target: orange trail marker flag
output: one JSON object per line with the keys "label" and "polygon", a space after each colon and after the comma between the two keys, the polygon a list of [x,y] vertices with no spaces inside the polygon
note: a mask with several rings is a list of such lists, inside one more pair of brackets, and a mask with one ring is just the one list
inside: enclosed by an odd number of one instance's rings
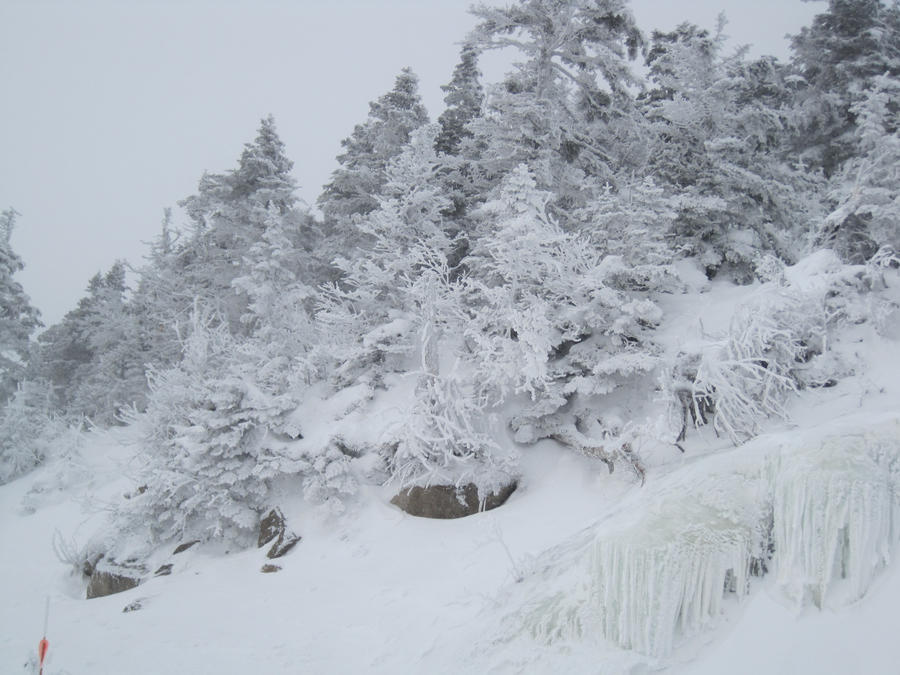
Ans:
{"label": "orange trail marker flag", "polygon": [[41,667],[42,667],[49,647],[49,643],[46,638],[42,638],[39,643],[38,650],[39,654],[39,658]]}
{"label": "orange trail marker flag", "polygon": [[42,639],[39,642],[38,648],[39,662],[39,675],[42,675],[43,664],[49,648],[49,643],[46,637],[49,612],[49,595],[46,600],[45,613],[44,631]]}

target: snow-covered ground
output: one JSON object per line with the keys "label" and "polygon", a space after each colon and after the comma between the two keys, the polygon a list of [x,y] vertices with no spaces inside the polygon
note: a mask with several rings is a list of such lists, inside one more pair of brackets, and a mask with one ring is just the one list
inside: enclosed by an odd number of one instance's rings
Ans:
{"label": "snow-covered ground", "polygon": [[[172,572],[115,595],[85,601],[83,580],[54,554],[54,538],[73,548],[101,535],[109,508],[133,487],[133,431],[96,433],[40,469],[0,488],[0,673],[30,672],[43,629],[45,601],[50,597],[47,674],[272,673],[555,673],[827,674],[900,672],[900,642],[893,637],[900,612],[900,567],[893,559],[900,527],[897,470],[900,460],[900,362],[898,336],[860,324],[842,332],[834,349],[855,363],[855,373],[832,387],[805,391],[793,401],[788,422],[777,421],[756,440],[735,449],[706,432],[689,436],[683,455],[675,448],[649,449],[646,483],[546,442],[523,449],[521,485],[503,508],[459,520],[441,521],[410,517],[389,503],[392,487],[365,488],[343,515],[325,517],[294,496],[280,506],[302,541],[283,559],[268,561],[264,549],[230,551],[221,545],[196,546],[176,556],[161,550],[152,565],[173,564]],[[721,287],[669,309],[670,346],[690,338],[699,317],[705,330],[756,290]],[[760,535],[752,526],[766,508],[773,509],[775,554],[764,577],[741,567]],[[260,572],[269,561],[283,569],[275,573]],[[727,583],[737,592],[721,593]]]}

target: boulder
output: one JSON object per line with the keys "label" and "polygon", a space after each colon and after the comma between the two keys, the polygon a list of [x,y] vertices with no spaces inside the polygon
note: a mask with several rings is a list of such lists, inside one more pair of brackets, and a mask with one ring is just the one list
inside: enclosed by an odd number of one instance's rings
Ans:
{"label": "boulder", "polygon": [[86,598],[89,599],[106,596],[121,592],[136,587],[140,582],[140,577],[131,576],[124,574],[120,574],[107,571],[101,571],[95,570],[90,579],[86,593]]}
{"label": "boulder", "polygon": [[129,558],[121,562],[109,557],[103,557],[95,563],[89,578],[86,594],[86,598],[90,599],[115,594],[136,587],[148,572],[146,567],[138,558]]}
{"label": "boulder", "polygon": [[282,569],[280,566],[271,564],[264,564],[261,569],[261,573],[274,573],[279,571]]}
{"label": "boulder", "polygon": [[391,499],[391,503],[413,516],[440,519],[454,519],[493,509],[502,505],[517,488],[517,483],[513,481],[496,492],[480,495],[476,486],[472,483],[461,486],[439,485],[409,487],[402,490]]}

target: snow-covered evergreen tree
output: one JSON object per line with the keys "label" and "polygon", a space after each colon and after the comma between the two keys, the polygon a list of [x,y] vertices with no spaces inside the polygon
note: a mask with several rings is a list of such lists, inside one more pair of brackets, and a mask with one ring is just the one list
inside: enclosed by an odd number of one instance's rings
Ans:
{"label": "snow-covered evergreen tree", "polygon": [[[465,229],[464,221],[468,211],[479,199],[476,184],[477,168],[475,162],[480,153],[474,142],[474,134],[471,127],[472,122],[481,117],[485,98],[478,62],[478,50],[467,42],[462,48],[459,61],[454,69],[451,81],[443,86],[445,109],[437,119],[441,129],[435,140],[435,146],[442,158],[440,169],[434,179],[439,180],[444,190],[452,202],[452,217],[461,230]],[[465,252],[467,241],[463,239],[460,243],[461,249],[457,255],[461,257]]]}
{"label": "snow-covered evergreen tree", "polygon": [[173,228],[171,208],[164,211],[164,217],[159,235],[150,244],[150,250],[145,263],[138,271],[137,283],[129,301],[130,309],[135,318],[138,342],[145,357],[145,363],[158,369],[172,367],[181,357],[181,340],[190,325],[190,310],[194,296],[182,281],[178,250],[180,235]]}
{"label": "snow-covered evergreen tree", "polygon": [[6,209],[0,216],[0,405],[6,402],[16,390],[17,384],[24,379],[31,352],[31,337],[36,328],[41,325],[39,311],[32,306],[20,283],[14,280],[14,275],[24,269],[24,263],[11,247],[11,238],[18,213],[13,209]]}
{"label": "snow-covered evergreen tree", "polygon": [[757,258],[769,252],[787,261],[793,260],[816,213],[809,199],[816,185],[784,158],[787,138],[784,72],[771,58],[747,64],[740,53],[723,58],[723,23],[716,36],[686,23],[670,34],[655,33],[648,61],[654,87],[644,102],[652,133],[649,170],[679,198],[678,215],[673,228],[673,242],[683,253],[697,257],[710,276],[725,268],[738,281],[752,280]]}
{"label": "snow-covered evergreen tree", "polygon": [[[647,296],[649,280],[639,272],[633,277],[620,255],[601,256],[586,237],[564,232],[547,212],[550,195],[539,189],[528,168],[520,166],[505,180],[498,196],[481,209],[482,218],[495,225],[481,236],[471,256],[472,278],[468,281],[474,303],[465,336],[476,371],[473,379],[482,397],[495,404],[517,394],[526,394],[532,403],[511,421],[519,441],[528,442],[550,437],[611,463],[621,456],[622,443],[605,444],[603,434],[620,432],[588,412],[595,397],[608,395],[630,379],[652,371],[656,364],[655,348],[648,334],[661,319],[661,311]],[[591,437],[579,430],[590,428],[602,435]]]}
{"label": "snow-covered evergreen tree", "polygon": [[463,283],[453,275],[449,261],[454,247],[444,216],[450,203],[433,177],[441,161],[435,151],[435,139],[441,128],[429,124],[414,132],[406,149],[389,164],[379,208],[357,221],[358,240],[366,245],[361,255],[352,260],[342,259],[337,263],[344,273],[341,285],[332,285],[324,292],[318,319],[329,341],[335,381],[339,386],[360,381],[375,386],[387,385],[387,374],[404,371],[417,376],[413,405],[391,438],[393,450],[387,458],[392,475],[403,484],[418,482],[456,483],[473,481],[485,489],[498,487],[513,471],[509,458],[501,458],[494,443],[484,429],[484,406],[464,371],[441,364],[454,361],[461,346],[458,337],[467,321]]}
{"label": "snow-covered evergreen tree", "polygon": [[297,404],[290,395],[265,389],[257,384],[257,362],[222,325],[197,314],[179,364],[167,370],[151,373],[151,392],[146,413],[136,419],[143,431],[145,466],[139,478],[147,487],[125,510],[132,527],[135,521],[148,527],[156,539],[226,537],[245,541],[257,525],[267,502],[269,481],[275,476],[290,470],[277,453],[279,439],[299,435],[285,430],[280,421]]}
{"label": "snow-covered evergreen tree", "polygon": [[440,88],[445,92],[444,101],[446,107],[437,120],[441,130],[435,140],[435,146],[438,152],[448,155],[456,155],[463,140],[472,137],[472,133],[468,126],[473,120],[480,116],[484,98],[484,91],[480,81],[481,73],[478,68],[478,51],[472,44],[466,43],[461,49],[459,61],[455,67],[450,82]]}
{"label": "snow-covered evergreen tree", "polygon": [[418,94],[418,78],[410,68],[404,68],[396,78],[393,89],[370,104],[367,120],[355,127],[352,134],[342,141],[343,153],[337,157],[340,166],[333,174],[318,201],[328,221],[334,221],[336,227],[341,227],[355,215],[366,215],[378,207],[378,199],[386,179],[386,172],[389,161],[400,153],[414,130],[428,122],[427,112]]}
{"label": "snow-covered evergreen tree", "polygon": [[854,155],[844,163],[834,177],[829,197],[836,207],[825,220],[819,236],[820,243],[834,248],[852,263],[865,263],[882,245],[900,251],[900,136],[900,78],[885,74],[871,79],[871,88],[862,93],[862,98],[849,109],[856,117],[856,127],[852,135]]}
{"label": "snow-covered evergreen tree", "polygon": [[484,115],[470,125],[479,152],[478,179],[483,196],[498,185],[501,179],[522,162],[532,170],[539,186],[554,193],[554,206],[561,215],[578,206],[583,195],[581,188],[585,175],[610,179],[618,168],[615,150],[607,143],[621,132],[609,133],[615,125],[629,119],[633,105],[630,88],[640,83],[627,64],[643,45],[643,39],[624,0],[585,1],[523,0],[506,8],[478,5],[472,10],[480,22],[467,39],[480,50],[514,49],[518,59],[502,84],[490,89]]}
{"label": "snow-covered evergreen tree", "polygon": [[245,266],[251,248],[261,240],[273,217],[286,219],[285,225],[298,240],[310,232],[301,232],[301,226],[310,222],[294,209],[298,201],[295,182],[290,173],[294,163],[285,154],[284,145],[277,134],[273,117],[262,119],[256,140],[246,145],[236,169],[222,174],[207,174],[201,179],[198,193],[184,200],[182,205],[193,221],[193,234],[179,248],[179,282],[186,288],[180,295],[189,301],[182,312],[189,312],[196,298],[217,315],[223,316],[234,334],[247,334],[247,324],[240,319],[246,314],[249,300],[241,288],[233,285],[235,279],[248,273]]}
{"label": "snow-covered evergreen tree", "polygon": [[142,406],[146,392],[146,382],[144,374],[145,356],[141,348],[135,319],[126,302],[125,264],[117,261],[106,274],[96,274],[88,284],[88,294],[79,301],[77,307],[66,314],[60,323],[53,326],[40,335],[40,360],[38,368],[41,377],[52,383],[58,408],[67,414],[88,416],[95,424],[106,425],[114,423],[121,408],[133,405]]}
{"label": "snow-covered evergreen tree", "polygon": [[433,144],[438,128],[430,124],[415,132],[405,150],[388,165],[380,207],[356,222],[354,238],[361,245],[354,258],[338,258],[337,265],[343,274],[341,284],[331,284],[324,293],[318,317],[331,344],[332,354],[338,365],[335,374],[341,382],[347,382],[363,376],[374,384],[380,384],[384,372],[405,367],[405,359],[413,347],[418,326],[417,309],[411,302],[408,291],[420,272],[422,256],[446,260],[453,246],[445,230],[443,213],[449,208],[449,202],[433,179],[438,162]]}
{"label": "snow-covered evergreen tree", "polygon": [[856,125],[856,114],[851,108],[863,98],[866,90],[871,89],[871,78],[888,73],[894,77],[900,76],[900,7],[892,0],[829,0],[828,9],[814,17],[812,23],[792,38],[793,63],[803,87],[798,90],[794,101],[798,114],[798,132],[795,147],[807,164],[822,169],[827,177],[834,175],[844,161],[855,153],[851,136]]}
{"label": "snow-covered evergreen tree", "polygon": [[31,381],[25,381],[20,383],[15,393],[0,409],[0,485],[5,483],[31,470],[43,462],[52,450],[53,443],[66,429],[66,421],[54,413],[52,395],[46,383]]}
{"label": "snow-covered evergreen tree", "polygon": [[250,247],[244,259],[245,274],[232,281],[233,286],[247,298],[247,310],[240,318],[250,332],[243,349],[256,352],[259,368],[255,375],[255,381],[283,392],[307,378],[305,356],[316,338],[311,316],[316,292],[309,284],[313,274],[309,264],[310,254],[294,244],[294,222],[284,217],[274,206],[270,206],[261,239]]}

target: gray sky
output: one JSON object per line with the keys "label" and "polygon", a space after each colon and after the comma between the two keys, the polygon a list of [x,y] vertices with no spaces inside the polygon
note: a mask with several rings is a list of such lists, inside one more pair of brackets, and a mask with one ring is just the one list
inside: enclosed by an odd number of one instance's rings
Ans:
{"label": "gray sky", "polygon": [[[22,213],[12,244],[27,266],[17,277],[48,324],[58,321],[83,294],[89,277],[121,258],[140,265],[148,241],[157,234],[164,209],[193,192],[204,170],[219,172],[234,167],[245,143],[253,139],[261,117],[273,113],[305,198],[311,205],[334,167],[341,141],[368,113],[368,103],[392,87],[395,75],[407,64],[420,76],[423,97],[433,119],[441,112],[441,84],[448,81],[458,55],[458,43],[475,22],[467,12],[469,0],[138,0],[98,1],[0,0],[0,24],[5,28],[0,47],[0,88],[5,102],[0,110],[0,208],[13,206]],[[797,32],[824,4],[789,0],[631,0],[641,29],[670,29],[685,19],[713,29],[719,11],[730,19],[726,31],[735,44],[753,44],[753,52],[787,57],[785,34]],[[502,73],[488,61],[483,67],[487,81],[496,81]]]}

